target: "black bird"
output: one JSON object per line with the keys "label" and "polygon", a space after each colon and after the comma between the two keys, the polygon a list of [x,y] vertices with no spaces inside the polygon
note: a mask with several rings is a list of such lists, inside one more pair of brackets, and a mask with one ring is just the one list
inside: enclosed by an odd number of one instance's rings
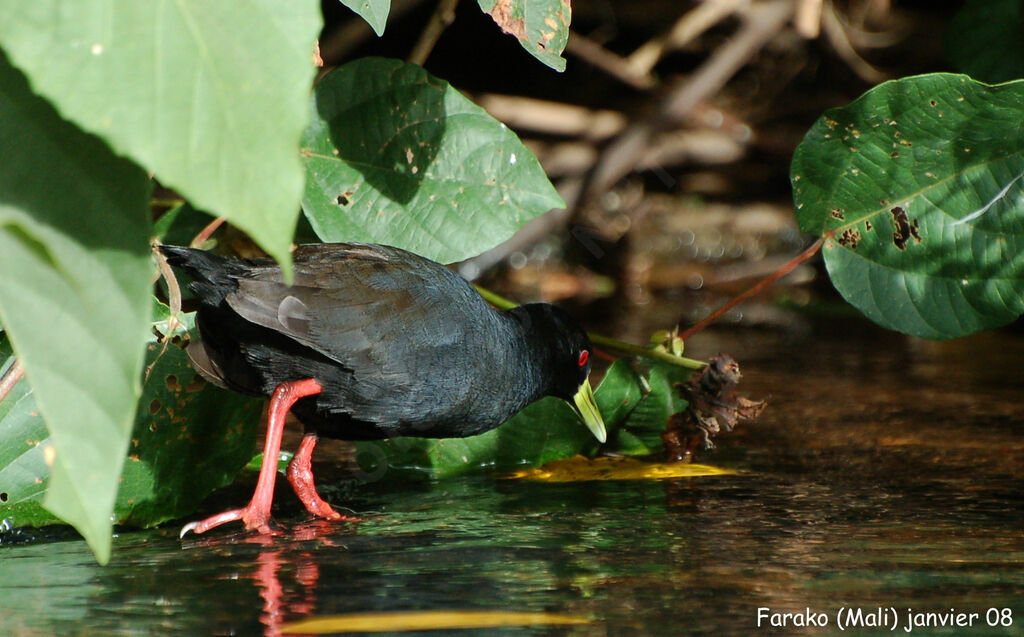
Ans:
{"label": "black bird", "polygon": [[571,402],[597,440],[604,441],[607,435],[589,383],[591,344],[586,334],[563,310],[548,304],[528,304],[505,311],[494,310],[465,280],[440,264],[397,248],[372,244],[342,243],[298,246],[293,255],[294,283],[285,284],[280,267],[270,259],[230,259],[192,248],[159,246],[169,262],[194,278],[189,288],[199,299],[197,323],[201,338],[188,348],[193,365],[209,381],[238,392],[271,397],[263,466],[250,504],[185,526],[181,531],[201,533],[229,521],[242,520],[247,528],[268,533],[276,467],[286,414],[290,409],[305,426],[305,435],[287,470],[289,481],[310,514],[330,519],[345,519],[317,495],[309,461],[319,436],[349,440],[365,440],[407,436],[442,438],[471,436],[495,428],[527,405],[549,394]]}

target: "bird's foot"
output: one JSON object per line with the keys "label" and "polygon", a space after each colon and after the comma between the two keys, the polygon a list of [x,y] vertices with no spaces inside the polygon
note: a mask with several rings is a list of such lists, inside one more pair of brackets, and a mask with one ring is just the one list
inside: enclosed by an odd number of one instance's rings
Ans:
{"label": "bird's foot", "polygon": [[270,520],[269,515],[262,511],[258,511],[250,505],[246,507],[222,512],[204,519],[186,524],[180,531],[179,538],[183,538],[187,533],[192,532],[196,534],[201,534],[211,529],[226,523],[239,520],[243,522],[247,530],[254,530],[261,534],[270,534],[272,530],[269,524]]}
{"label": "bird's foot", "polygon": [[357,522],[362,521],[358,518],[343,515],[338,513],[325,501],[319,495],[315,486],[311,465],[311,456],[317,442],[317,437],[315,433],[307,433],[302,440],[299,447],[287,468],[286,475],[294,491],[309,513],[317,517],[335,521]]}
{"label": "bird's foot", "polygon": [[352,522],[359,522],[363,521],[361,518],[340,514],[329,504],[321,498],[315,490],[306,491],[296,487],[295,491],[306,508],[308,512],[317,517],[333,521]]}

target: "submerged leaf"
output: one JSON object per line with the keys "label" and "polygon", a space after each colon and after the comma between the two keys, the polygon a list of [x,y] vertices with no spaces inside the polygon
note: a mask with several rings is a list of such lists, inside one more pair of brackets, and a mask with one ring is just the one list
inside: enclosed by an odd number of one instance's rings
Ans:
{"label": "submerged leaf", "polygon": [[587,458],[583,456],[577,456],[569,459],[552,462],[536,468],[518,470],[505,476],[509,479],[524,479],[549,482],[565,482],[615,480],[657,480],[677,478],[735,474],[735,471],[712,466],[687,463],[661,463],[649,462],[627,457],[609,457]]}
{"label": "submerged leaf", "polygon": [[591,623],[589,618],[557,613],[498,610],[438,610],[434,611],[420,611],[368,613],[308,618],[280,626],[281,633],[296,634],[327,634],[357,632],[451,630],[527,626],[579,625]]}

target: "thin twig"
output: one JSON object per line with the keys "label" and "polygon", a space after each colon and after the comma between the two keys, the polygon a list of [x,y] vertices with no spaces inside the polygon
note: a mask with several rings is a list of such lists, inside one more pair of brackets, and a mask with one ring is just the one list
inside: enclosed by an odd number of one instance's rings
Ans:
{"label": "thin twig", "polygon": [[602,141],[618,133],[626,126],[627,120],[624,114],[614,110],[602,109],[597,110],[578,105],[526,97],[491,93],[476,96],[475,101],[490,114],[511,128],[521,133],[526,130],[547,135],[556,135],[560,137],[581,137],[593,141]]}
{"label": "thin twig", "polygon": [[743,26],[729,42],[715,51],[692,76],[676,85],[652,116],[629,127],[607,147],[589,175],[580,199],[570,206],[575,209],[605,191],[630,172],[645,153],[653,136],[658,132],[683,120],[702,102],[712,96],[766,44],[778,34],[792,14],[793,6],[791,0],[775,0],[751,5],[743,15]]}
{"label": "thin twig", "polygon": [[24,375],[24,370],[19,361],[16,357],[12,363],[0,378],[0,402],[3,401],[14,387]]}
{"label": "thin twig", "polygon": [[807,39],[815,39],[819,35],[821,28],[821,20],[823,0],[798,0],[794,20],[794,25],[796,30],[799,35]]}
{"label": "thin twig", "polygon": [[407,61],[422,66],[426,61],[439,38],[443,32],[455,19],[455,9],[459,0],[439,0],[436,8],[408,57]]}
{"label": "thin twig", "polygon": [[734,298],[704,319],[682,332],[679,336],[684,342],[689,338],[702,330],[737,305],[760,292],[772,283],[790,272],[802,263],[814,256],[820,249],[824,241],[824,237],[817,240],[808,248],[777,271]]}
{"label": "thin twig", "polygon": [[855,49],[848,38],[845,27],[836,12],[835,8],[829,5],[821,16],[822,29],[835,51],[851,69],[861,78],[867,82],[875,84],[888,79],[888,75],[867,62]]}
{"label": "thin twig", "polygon": [[642,357],[684,368],[698,371],[707,366],[706,362],[675,355],[648,347],[634,344],[603,336],[592,332],[587,334],[594,344],[636,356]]}
{"label": "thin twig", "polygon": [[602,46],[597,42],[575,31],[571,31],[567,42],[566,51],[582,59],[635,89],[643,91],[653,88],[656,84],[655,78],[648,72],[636,72],[626,59],[614,53]]}
{"label": "thin twig", "polygon": [[632,70],[633,74],[641,76],[650,74],[654,67],[666,53],[683,47],[713,26],[734,13],[750,4],[750,0],[708,0],[699,4],[679,18],[670,31],[646,42],[626,58],[626,62]]}

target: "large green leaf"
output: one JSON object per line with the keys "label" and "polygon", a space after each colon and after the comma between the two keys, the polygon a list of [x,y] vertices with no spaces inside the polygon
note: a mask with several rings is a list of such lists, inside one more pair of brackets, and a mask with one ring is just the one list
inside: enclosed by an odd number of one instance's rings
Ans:
{"label": "large green leaf", "polygon": [[328,73],[316,86],[312,122],[304,138],[302,154],[308,178],[302,207],[317,233],[325,241],[355,240],[395,245],[441,262],[461,261],[505,240],[527,221],[563,203],[533,155],[514,134],[443,81],[428,74],[423,68],[391,59],[363,58]]}
{"label": "large green leaf", "polygon": [[152,269],[150,260],[149,181],[139,167],[113,155],[105,144],[61,119],[48,103],[30,92],[24,76],[0,57],[0,318],[23,365],[52,439],[51,479],[44,506],[81,531],[101,562],[109,558],[111,511],[138,396],[146,330],[150,321],[149,288]]}
{"label": "large green leaf", "polygon": [[309,113],[306,104],[313,75],[312,50],[322,22],[318,1],[280,2],[273,0],[141,2],[130,0],[38,0],[0,3],[0,43],[15,64],[28,74],[35,90],[52,101],[63,116],[105,139],[117,152],[128,155],[187,197],[197,207],[229,218],[277,258],[287,260],[304,179],[295,153]]}
{"label": "large green leaf", "polygon": [[824,259],[834,285],[848,301],[880,325],[923,337],[950,338],[1005,324],[1024,313],[1024,98],[1024,81],[989,87],[962,75],[932,74],[883,83],[844,108],[829,110],[810,130],[794,155],[791,176],[798,221],[802,230],[824,237]]}
{"label": "large green leaf", "polygon": [[548,66],[558,71],[564,71],[567,62],[561,55],[567,43],[571,18],[571,8],[569,0],[478,0],[478,4],[483,11],[491,16],[504,32],[515,37],[526,51]]}
{"label": "large green leaf", "polygon": [[968,0],[950,23],[946,38],[947,55],[957,70],[965,73],[978,80],[995,83],[1024,78],[1024,0]]}
{"label": "large green leaf", "polygon": [[339,0],[345,5],[364,18],[378,36],[383,35],[390,9],[391,0]]}
{"label": "large green leaf", "polygon": [[[148,375],[137,410],[113,514],[118,524],[147,527],[192,513],[208,493],[231,482],[251,456],[258,437],[258,420],[264,401],[224,390],[203,382],[190,367],[183,349],[185,330],[194,330],[194,314],[188,314],[170,335],[174,342],[165,347],[154,339],[146,346]],[[22,380],[0,405],[0,516],[9,527],[50,525],[61,522],[41,506],[48,489],[49,470],[45,462],[45,449],[51,442],[28,383]],[[0,371],[14,359],[6,338],[0,335]],[[158,304],[156,312],[163,317],[153,325],[162,334],[168,334],[167,307]]]}

